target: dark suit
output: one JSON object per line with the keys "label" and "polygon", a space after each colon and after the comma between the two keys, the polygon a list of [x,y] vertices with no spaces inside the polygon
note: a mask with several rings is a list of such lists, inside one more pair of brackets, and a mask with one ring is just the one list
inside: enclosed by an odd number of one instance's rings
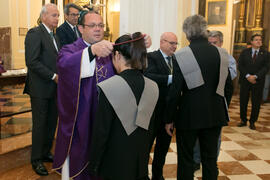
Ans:
{"label": "dark suit", "polygon": [[[56,71],[56,65],[57,51],[55,47],[52,39],[43,24],[29,30],[26,36],[25,43],[25,54],[26,64],[28,69],[25,86],[24,92],[30,95],[32,111],[33,128],[32,129],[32,147],[31,162],[35,161],[40,160],[49,153],[52,146],[52,142],[54,137],[57,119],[56,94],[56,90],[57,84],[51,79]],[[60,48],[59,43],[57,37],[55,37],[56,42],[58,46],[58,50]]]}
{"label": "dark suit", "polygon": [[[157,83],[159,88],[159,97],[157,105],[155,111],[156,115],[154,121],[154,135],[151,141],[151,147],[156,137],[156,143],[154,152],[154,156],[152,164],[152,175],[153,179],[160,179],[163,173],[163,168],[168,150],[170,145],[171,137],[166,133],[165,126],[164,115],[166,104],[166,99],[169,89],[168,80],[168,76],[172,74],[170,69],[162,54],[160,50],[148,53],[148,66],[145,75]],[[172,61],[175,63],[175,58],[173,55]]]}
{"label": "dark suit", "polygon": [[[99,96],[99,101],[97,109],[96,118],[93,124],[91,145],[90,150],[90,159],[88,168],[91,174],[99,175],[106,180],[146,180],[148,176],[148,171],[149,143],[152,131],[152,118],[148,130],[139,127],[128,136],[122,124],[102,90],[101,89]],[[135,96],[137,104],[139,103],[144,87],[144,80],[142,75],[138,70],[133,69],[122,71],[119,75],[127,82]]]}
{"label": "dark suit", "polygon": [[[203,179],[212,180],[217,179],[218,171],[216,162],[217,158],[217,145],[221,127],[227,125],[228,118],[225,106],[224,98],[216,93],[217,86],[219,81],[220,57],[217,48],[208,43],[207,39],[201,38],[192,40],[189,46],[192,51],[201,70],[204,82],[202,86],[192,89],[188,89],[182,73],[177,63],[174,64],[173,81],[168,96],[168,105],[167,109],[171,109],[179,105],[179,111],[176,116],[174,123],[176,130],[178,157],[178,171],[177,175],[178,179],[193,180],[193,149],[197,138],[199,139],[201,151],[201,159],[203,167]],[[170,110],[167,110],[168,114],[167,123],[171,123],[172,114]],[[231,79],[230,75],[228,75],[225,87],[226,88]]]}
{"label": "dark suit", "polygon": [[[67,44],[70,44],[77,40],[77,36],[74,31],[66,21],[56,29],[56,33],[58,37],[60,39],[60,43],[62,47],[63,46]],[[81,35],[80,33],[77,28],[77,31],[81,37]]]}
{"label": "dark suit", "polygon": [[[252,107],[250,119],[249,121],[252,123],[256,122],[259,114],[260,106],[262,98],[263,86],[264,86],[265,76],[268,70],[269,66],[269,56],[268,52],[262,49],[260,49],[257,56],[255,60],[252,59],[252,48],[248,48],[248,49],[243,50],[240,55],[238,62],[238,66],[240,73],[239,81],[240,85],[240,117],[243,122],[247,122],[247,106],[249,98],[249,93],[251,92],[252,103]],[[253,75],[257,75],[256,84],[252,84],[247,80],[246,75],[248,74]]]}

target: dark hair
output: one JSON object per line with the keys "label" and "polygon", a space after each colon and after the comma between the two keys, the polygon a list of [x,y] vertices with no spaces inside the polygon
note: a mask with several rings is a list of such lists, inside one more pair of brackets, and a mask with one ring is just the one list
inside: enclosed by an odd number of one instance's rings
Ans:
{"label": "dark hair", "polygon": [[[126,62],[126,64],[131,66],[131,68],[142,70],[144,70],[146,69],[147,59],[147,52],[144,41],[143,35],[139,32],[136,32],[131,35],[127,34],[120,37],[115,41],[115,44],[120,43],[122,43],[124,44],[116,45],[114,47],[113,54],[115,55],[116,50],[117,51],[125,58]],[[125,43],[124,42],[136,39],[141,37],[143,37],[142,38],[132,42]]]}
{"label": "dark hair", "polygon": [[82,11],[82,8],[73,3],[67,3],[69,4],[65,5],[64,10],[64,14],[69,15],[70,9],[70,8],[74,8],[78,10],[78,11]]}
{"label": "dark hair", "polygon": [[80,25],[84,26],[85,20],[86,13],[87,14],[98,14],[98,15],[100,14],[95,11],[82,10],[81,12],[80,10],[78,21],[78,25]]}
{"label": "dark hair", "polygon": [[255,37],[260,36],[262,39],[262,35],[260,34],[256,34],[258,33],[254,34],[251,36],[251,41],[253,41]]}

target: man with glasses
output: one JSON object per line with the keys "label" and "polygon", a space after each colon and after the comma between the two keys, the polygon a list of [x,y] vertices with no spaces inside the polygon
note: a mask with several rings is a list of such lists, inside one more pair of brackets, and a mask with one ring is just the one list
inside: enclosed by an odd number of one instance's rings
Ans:
{"label": "man with glasses", "polygon": [[78,21],[79,13],[82,9],[76,5],[72,3],[68,3],[64,8],[64,10],[65,22],[56,29],[56,33],[60,40],[61,45],[64,46],[64,45],[72,43],[77,40],[77,38],[81,37],[81,34],[78,30],[77,25]]}
{"label": "man with glasses", "polygon": [[[87,180],[94,180],[95,178],[90,176],[86,169],[88,165],[92,123],[95,117],[96,109],[97,108],[98,94],[96,84],[114,75],[114,72],[112,64],[112,57],[111,53],[113,49],[113,45],[110,41],[103,40],[104,36],[104,26],[102,17],[98,14],[94,12],[82,11],[78,20],[78,28],[83,37],[71,44],[64,46],[59,53],[57,65],[59,78],[58,95],[58,107],[59,117],[58,128],[55,151],[55,156],[53,168],[62,174],[62,179]],[[146,47],[151,46],[151,41],[149,37],[146,41]]]}
{"label": "man with glasses", "polygon": [[154,133],[151,144],[152,145],[156,137],[156,142],[154,152],[154,156],[152,164],[152,180],[164,180],[163,175],[163,168],[168,150],[170,145],[171,137],[167,134],[165,129],[164,112],[166,104],[166,99],[169,88],[172,81],[172,61],[175,61],[174,53],[176,50],[178,44],[177,37],[174,33],[170,32],[166,32],[161,35],[160,42],[160,49],[154,52],[148,53],[148,67],[145,73],[145,77],[146,76],[153,80],[158,84],[159,90],[159,97],[158,102],[156,106],[155,112],[156,112],[155,116],[154,125]]}

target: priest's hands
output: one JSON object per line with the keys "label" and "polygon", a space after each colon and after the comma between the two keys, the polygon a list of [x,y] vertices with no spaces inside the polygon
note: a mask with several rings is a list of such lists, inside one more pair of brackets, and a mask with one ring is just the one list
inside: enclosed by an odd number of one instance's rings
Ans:
{"label": "priest's hands", "polygon": [[166,131],[168,135],[173,136],[173,132],[174,128],[173,123],[169,123],[171,124],[166,124],[165,127]]}
{"label": "priest's hands", "polygon": [[95,55],[99,57],[106,57],[111,54],[111,53],[113,49],[113,43],[110,42],[105,40],[103,40],[99,42],[92,45],[91,46],[91,50],[93,55]]}

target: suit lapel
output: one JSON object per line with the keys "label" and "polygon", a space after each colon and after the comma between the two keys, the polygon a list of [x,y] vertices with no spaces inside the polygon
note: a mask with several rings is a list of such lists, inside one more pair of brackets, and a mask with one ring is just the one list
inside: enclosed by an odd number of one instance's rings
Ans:
{"label": "suit lapel", "polygon": [[58,50],[58,52],[61,48],[61,46],[60,41],[57,35],[55,33],[54,38],[55,38]]}
{"label": "suit lapel", "polygon": [[[47,40],[45,43],[49,44],[47,45],[49,46],[57,53],[58,53],[56,49],[53,41],[48,32],[42,23],[40,26],[41,31],[43,32],[44,36]],[[59,40],[56,40],[57,45],[58,46],[59,46],[58,43],[60,42],[57,42]],[[60,50],[59,48],[58,50]]]}
{"label": "suit lapel", "polygon": [[166,62],[166,61],[163,56],[160,50],[158,50],[157,56],[159,57],[156,59],[160,59],[159,63],[160,62],[161,69],[165,69],[167,74],[170,74],[170,68],[169,68],[167,63]]}
{"label": "suit lapel", "polygon": [[69,35],[74,41],[78,38],[77,37],[74,31],[66,21],[65,20],[65,24],[66,28],[65,28],[67,32],[68,35],[69,33]]}

